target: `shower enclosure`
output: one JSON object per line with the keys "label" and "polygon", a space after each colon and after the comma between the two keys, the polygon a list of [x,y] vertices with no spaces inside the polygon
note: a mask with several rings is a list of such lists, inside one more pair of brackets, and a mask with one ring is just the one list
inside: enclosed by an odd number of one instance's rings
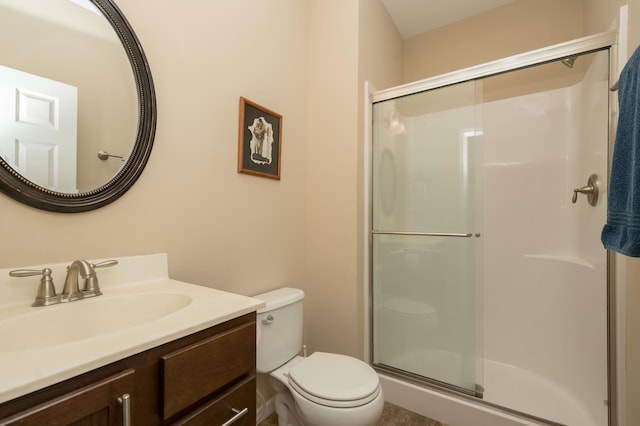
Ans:
{"label": "shower enclosure", "polygon": [[609,162],[610,36],[561,45],[476,68],[376,93],[372,106],[369,254],[371,362],[381,372],[533,421],[576,426],[605,426],[609,424],[608,255],[599,238],[606,216],[606,194]]}

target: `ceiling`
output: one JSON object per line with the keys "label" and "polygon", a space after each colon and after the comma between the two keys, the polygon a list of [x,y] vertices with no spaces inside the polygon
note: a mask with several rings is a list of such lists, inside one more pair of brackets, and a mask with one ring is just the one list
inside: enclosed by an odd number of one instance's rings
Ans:
{"label": "ceiling", "polygon": [[381,0],[388,11],[403,39],[407,39],[417,35],[497,7],[510,3],[515,0]]}

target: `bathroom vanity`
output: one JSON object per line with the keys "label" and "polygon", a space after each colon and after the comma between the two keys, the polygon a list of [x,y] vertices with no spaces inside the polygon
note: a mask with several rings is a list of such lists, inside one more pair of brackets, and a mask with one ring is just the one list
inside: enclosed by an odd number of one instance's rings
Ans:
{"label": "bathroom vanity", "polygon": [[[0,306],[0,424],[121,425],[217,424],[255,425],[255,370],[256,310],[265,304],[259,300],[168,279],[165,254],[118,259],[120,265],[100,272],[103,296],[62,305],[33,308],[25,299]],[[2,277],[0,282],[5,302],[12,292],[26,295],[23,285],[34,295],[37,281],[31,287],[18,279],[8,280]],[[52,331],[55,341],[46,340],[49,326]],[[42,320],[42,333],[32,326]],[[113,319],[114,324],[106,326],[99,322]],[[123,284],[124,276],[135,280]],[[54,265],[53,276],[61,269]],[[30,338],[19,337],[24,333],[31,334]]]}

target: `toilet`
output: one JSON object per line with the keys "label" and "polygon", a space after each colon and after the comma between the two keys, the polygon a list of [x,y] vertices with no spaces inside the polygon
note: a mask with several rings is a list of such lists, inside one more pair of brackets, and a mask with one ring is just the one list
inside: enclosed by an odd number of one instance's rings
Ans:
{"label": "toilet", "polygon": [[276,392],[275,405],[279,426],[374,426],[383,411],[384,399],[377,373],[366,363],[358,359],[345,355],[321,352],[316,352],[307,357],[298,355],[302,349],[303,307],[304,291],[286,287],[254,296],[265,302],[267,306],[257,311],[257,372],[269,374],[271,384]]}

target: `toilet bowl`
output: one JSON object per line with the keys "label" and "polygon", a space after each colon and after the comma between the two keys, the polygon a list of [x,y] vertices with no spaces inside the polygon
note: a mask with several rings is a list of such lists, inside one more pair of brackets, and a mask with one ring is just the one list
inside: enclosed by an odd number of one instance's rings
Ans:
{"label": "toilet bowl", "polygon": [[257,371],[269,374],[273,388],[276,392],[275,405],[278,416],[279,426],[374,426],[381,415],[384,404],[384,398],[377,374],[369,365],[358,359],[345,355],[321,352],[316,352],[307,357],[297,355],[302,348],[302,302],[304,295],[301,289],[283,288],[253,297],[266,301],[266,307],[258,311],[257,344]]}

